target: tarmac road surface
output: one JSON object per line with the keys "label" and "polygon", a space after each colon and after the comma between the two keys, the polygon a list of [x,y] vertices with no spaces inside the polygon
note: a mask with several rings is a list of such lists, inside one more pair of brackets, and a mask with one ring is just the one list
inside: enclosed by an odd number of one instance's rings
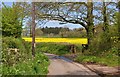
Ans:
{"label": "tarmac road surface", "polygon": [[87,68],[83,66],[83,65],[72,61],[64,57],[52,54],[46,53],[44,54],[48,56],[50,60],[50,64],[48,70],[49,68],[49,72],[48,75],[82,75],[91,76],[95,76],[100,77],[98,75]]}

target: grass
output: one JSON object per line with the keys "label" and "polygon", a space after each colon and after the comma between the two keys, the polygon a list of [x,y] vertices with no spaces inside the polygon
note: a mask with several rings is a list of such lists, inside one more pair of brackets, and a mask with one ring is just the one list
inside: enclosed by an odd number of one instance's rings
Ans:
{"label": "grass", "polygon": [[120,59],[118,55],[112,54],[108,53],[110,54],[106,54],[105,56],[105,54],[101,56],[97,55],[99,56],[95,55],[94,56],[92,55],[79,54],[75,59],[74,57],[74,61],[81,63],[86,63],[97,64],[109,66],[120,66],[119,62],[119,58]]}

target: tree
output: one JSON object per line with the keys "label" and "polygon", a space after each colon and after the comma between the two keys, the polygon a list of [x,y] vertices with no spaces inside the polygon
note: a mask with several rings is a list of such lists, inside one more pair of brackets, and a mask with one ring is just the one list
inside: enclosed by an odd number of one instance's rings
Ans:
{"label": "tree", "polygon": [[35,36],[41,36],[43,33],[41,29],[42,28],[37,28],[35,31]]}
{"label": "tree", "polygon": [[114,14],[116,10],[116,8],[114,9],[115,8],[110,8],[109,6],[113,7],[117,5],[116,4],[112,2],[105,2],[103,1],[102,11],[103,19],[103,30],[104,32],[108,32],[109,30],[109,26],[112,25],[110,24],[114,22],[114,17],[113,19],[114,15]]}
{"label": "tree", "polygon": [[101,44],[105,44],[103,46],[105,45],[106,46],[105,49],[109,49],[111,47],[111,43],[110,38],[111,37],[109,31],[108,17],[107,12],[107,6],[106,2],[103,2],[103,32],[101,38]]}
{"label": "tree", "polygon": [[23,23],[25,18],[31,14],[29,14],[30,8],[27,7],[31,6],[27,3],[25,2],[13,2],[13,5],[10,7],[6,6],[3,2],[2,15],[2,26],[3,24],[2,28],[3,28],[2,32],[4,36],[9,36],[20,37],[21,35]]}
{"label": "tree", "polygon": [[61,35],[63,37],[68,37],[68,34],[67,34],[69,30],[70,32],[69,28],[65,27],[63,29],[62,27],[59,33],[59,35]]}
{"label": "tree", "polygon": [[[2,21],[2,8],[0,3],[0,21]],[[0,22],[0,35],[2,35],[2,22]]]}
{"label": "tree", "polygon": [[[92,0],[88,0],[88,2],[67,2],[65,3],[61,2],[51,3],[53,2],[47,3],[43,3],[45,2],[39,3],[36,4],[38,11],[37,13],[38,17],[49,20],[57,20],[63,22],[64,24],[69,23],[78,24],[84,27],[86,31],[88,40],[88,48],[89,46],[92,42],[94,35],[94,29],[95,27],[93,26],[101,23],[105,24],[104,25],[103,27],[105,30],[107,34],[107,31],[109,31],[108,26],[114,22],[113,16],[116,10],[116,8],[111,8],[111,6],[114,7],[115,5],[115,3],[113,2],[106,3],[100,2],[102,3],[92,2]],[[95,15],[96,11],[100,12],[97,15],[96,13]],[[99,23],[96,24],[96,20],[97,22],[99,19]],[[95,4],[97,4],[98,7],[96,8]]]}
{"label": "tree", "polygon": [[32,3],[32,56],[35,57],[35,24],[36,26],[35,21],[35,5],[33,1]]}
{"label": "tree", "polygon": [[[85,2],[78,2],[70,3],[72,2],[64,3],[60,2],[56,3],[43,3],[45,2],[41,3],[37,3],[40,5],[36,5],[40,8],[36,8],[40,11],[38,14],[39,17],[42,18],[47,18],[49,20],[56,20],[68,23],[79,24],[83,26],[86,30],[89,41],[88,43],[90,43],[90,40],[92,40],[93,34],[93,3],[88,1],[87,3]],[[49,5],[49,9],[48,7]]]}
{"label": "tree", "polygon": [[16,7],[13,3],[13,6],[11,7],[6,6],[3,2],[2,15],[2,35],[5,36],[10,36],[17,37],[21,37],[22,27],[21,23],[20,25],[19,17],[19,13],[16,9]]}
{"label": "tree", "polygon": [[109,31],[108,28],[108,22],[107,15],[106,11],[107,13],[106,7],[107,7],[105,2],[103,2],[103,23],[104,21],[103,27],[103,31],[109,32],[107,31]]}
{"label": "tree", "polygon": [[87,12],[87,16],[88,20],[87,21],[86,30],[88,38],[88,46],[90,44],[93,38],[94,29],[93,26],[94,26],[93,21],[93,3],[92,2],[88,2],[87,5],[87,9],[88,7]]}
{"label": "tree", "polygon": [[23,23],[25,19],[31,17],[31,13],[30,10],[31,12],[31,7],[29,3],[25,2],[17,2],[13,3],[15,6],[16,11],[20,14],[18,14],[19,16],[19,22],[20,20],[22,27],[23,25]]}
{"label": "tree", "polygon": [[118,25],[118,33],[119,39],[117,40],[120,40],[120,20],[119,22],[120,18],[120,0],[118,3],[118,11],[119,9],[117,21]]}

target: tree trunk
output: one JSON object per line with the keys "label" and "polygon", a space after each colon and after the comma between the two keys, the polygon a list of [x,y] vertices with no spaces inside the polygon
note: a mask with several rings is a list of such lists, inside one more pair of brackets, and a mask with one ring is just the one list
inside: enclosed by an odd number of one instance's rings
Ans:
{"label": "tree trunk", "polygon": [[119,14],[120,12],[120,2],[119,0],[118,4]]}
{"label": "tree trunk", "polygon": [[93,26],[94,26],[93,21],[93,3],[91,2],[87,2],[88,6],[87,9],[88,7],[87,11],[87,15],[88,21],[86,31],[88,39],[88,48],[89,46],[90,45],[93,38],[93,33],[94,33],[93,29],[94,31]]}
{"label": "tree trunk", "polygon": [[118,3],[119,14],[118,15],[118,34],[119,38],[118,36],[119,39],[117,40],[120,40],[120,20],[119,22],[120,18],[120,0]]}
{"label": "tree trunk", "polygon": [[104,23],[103,27],[103,31],[108,33],[109,29],[108,26],[108,22],[107,15],[105,2],[103,2],[103,20],[104,22],[103,25]]}
{"label": "tree trunk", "polygon": [[32,56],[35,57],[35,6],[33,1],[32,4]]}

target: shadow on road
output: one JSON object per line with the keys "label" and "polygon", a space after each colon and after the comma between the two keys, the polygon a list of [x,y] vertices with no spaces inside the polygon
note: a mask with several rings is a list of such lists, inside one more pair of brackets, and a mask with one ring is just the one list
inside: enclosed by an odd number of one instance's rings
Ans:
{"label": "shadow on road", "polygon": [[73,62],[73,61],[69,59],[62,56],[53,55],[49,54],[46,55],[50,58],[48,59],[61,59],[68,62]]}

